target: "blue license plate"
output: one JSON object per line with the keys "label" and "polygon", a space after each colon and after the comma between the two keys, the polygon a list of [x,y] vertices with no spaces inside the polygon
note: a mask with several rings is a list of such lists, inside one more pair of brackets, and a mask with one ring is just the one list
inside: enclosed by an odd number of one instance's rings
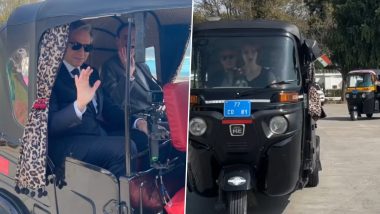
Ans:
{"label": "blue license plate", "polygon": [[354,94],[358,94],[358,90],[353,90],[352,93]]}
{"label": "blue license plate", "polygon": [[251,113],[251,102],[247,100],[229,100],[224,102],[224,117],[236,117],[240,118],[245,117],[250,117]]}

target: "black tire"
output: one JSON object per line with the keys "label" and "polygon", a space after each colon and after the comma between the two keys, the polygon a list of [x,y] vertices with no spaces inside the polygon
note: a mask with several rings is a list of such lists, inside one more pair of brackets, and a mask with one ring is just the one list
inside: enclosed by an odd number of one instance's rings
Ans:
{"label": "black tire", "polygon": [[233,192],[228,192],[228,200],[229,214],[247,214],[247,191],[231,191]]}
{"label": "black tire", "polygon": [[368,118],[372,118],[373,114],[374,113],[367,113],[366,116]]}
{"label": "black tire", "polygon": [[358,112],[356,111],[351,111],[350,113],[350,117],[352,121],[356,121],[358,118]]}
{"label": "black tire", "polygon": [[307,187],[316,187],[319,183],[319,171],[320,170],[316,169],[312,172],[314,173],[309,174],[308,181],[308,182],[306,186]]}
{"label": "black tire", "polygon": [[11,194],[0,190],[0,213],[3,214],[25,214],[29,213],[26,208],[22,203],[20,200],[18,200],[15,196],[9,195]]}
{"label": "black tire", "polygon": [[313,173],[309,174],[308,178],[308,182],[306,186],[307,187],[316,187],[319,183],[319,170],[321,169],[320,162],[320,137],[318,136],[316,136],[316,148],[317,156],[316,160],[315,167],[313,170]]}
{"label": "black tire", "polygon": [[192,192],[194,191],[194,187],[195,181],[193,177],[192,171],[189,163],[188,167],[187,178],[187,191]]}

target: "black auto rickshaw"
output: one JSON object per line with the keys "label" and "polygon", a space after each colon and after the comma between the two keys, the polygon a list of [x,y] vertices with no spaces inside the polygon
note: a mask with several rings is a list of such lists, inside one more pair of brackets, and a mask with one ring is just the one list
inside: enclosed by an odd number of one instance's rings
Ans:
{"label": "black auto rickshaw", "polygon": [[[271,196],[284,196],[304,187],[314,187],[318,185],[321,166],[319,158],[319,138],[316,134],[316,123],[309,113],[309,88],[313,81],[313,62],[320,55],[315,41],[304,39],[295,25],[277,21],[256,20],[258,21],[227,21],[207,22],[194,27],[193,38],[191,95],[190,102],[188,166],[188,190],[207,197],[218,197],[217,208],[229,208],[229,213],[247,213],[247,191],[259,191]],[[250,62],[261,68],[260,81],[251,81],[245,76]],[[222,66],[227,60],[235,62],[229,62],[229,71],[223,70]],[[224,80],[220,76],[233,79]]]}
{"label": "black auto rickshaw", "polygon": [[[99,0],[67,0],[61,1],[48,0],[19,7],[12,13],[6,24],[0,27],[0,119],[0,214],[53,213],[106,213],[110,214],[164,212],[171,213],[173,203],[170,199],[185,183],[185,157],[187,136],[179,131],[187,129],[180,120],[187,126],[188,86],[188,78],[180,82],[177,77],[180,73],[190,35],[192,4],[191,0],[132,0],[128,1],[118,0],[103,1]],[[48,51],[65,51],[65,46],[46,46],[42,41],[47,41],[46,36],[56,40],[57,44],[65,45],[64,40],[69,24],[80,19],[92,25],[94,49],[87,63],[99,70],[103,62],[116,53],[114,38],[116,30],[121,24],[134,23],[137,35],[135,44],[136,63],[145,63],[150,67],[146,71],[151,72],[163,89],[162,91],[150,91],[152,106],[142,112],[149,122],[149,148],[132,157],[129,148],[129,129],[125,129],[126,151],[119,151],[126,154],[126,176],[117,177],[105,169],[71,158],[66,158],[63,180],[57,181],[56,171],[46,156],[46,143],[46,108],[52,86],[47,79],[53,73],[48,73],[39,67],[40,57]],[[42,174],[46,182],[39,186],[15,186],[17,169],[21,160],[20,153],[31,157],[37,155],[44,158],[45,164],[38,169],[51,174]],[[142,189],[149,185],[158,187],[160,205],[155,209],[146,208],[142,201]],[[157,125],[167,126],[171,129],[170,137],[157,139]],[[179,170],[181,174],[174,179],[177,186],[171,190],[165,184],[170,174]],[[130,166],[136,161],[148,161],[145,169],[134,169]],[[24,145],[35,144],[37,149],[29,154],[24,149]],[[38,138],[29,140],[22,137],[32,132]],[[130,192],[131,182],[140,187],[139,191]],[[126,105],[125,122],[129,120],[129,106]],[[56,65],[56,59],[50,59],[51,66]],[[172,142],[181,152],[173,151]],[[35,121],[35,126],[30,127],[30,121]],[[184,190],[178,200],[183,200]],[[133,203],[132,198],[141,198]],[[167,115],[162,105],[166,105]],[[127,83],[125,91],[129,91]],[[183,103],[181,107],[177,102]]]}
{"label": "black auto rickshaw", "polygon": [[349,112],[351,120],[356,120],[362,115],[360,114],[365,114],[367,118],[372,118],[373,113],[379,113],[379,103],[380,97],[378,89],[378,85],[380,76],[380,69],[364,69],[362,70],[354,70],[349,72],[347,78],[347,84],[345,97],[346,97]]}

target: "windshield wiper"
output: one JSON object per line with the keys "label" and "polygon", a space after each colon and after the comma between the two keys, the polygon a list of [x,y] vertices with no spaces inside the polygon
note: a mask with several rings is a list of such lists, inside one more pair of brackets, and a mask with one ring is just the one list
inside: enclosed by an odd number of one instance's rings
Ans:
{"label": "windshield wiper", "polygon": [[277,85],[290,84],[293,82],[298,81],[297,79],[292,79],[294,80],[285,80],[274,82],[271,83],[266,86],[265,88],[268,88],[274,85]]}
{"label": "windshield wiper", "polygon": [[299,80],[295,79],[293,80],[284,80],[276,82],[271,83],[264,88],[250,88],[246,90],[239,92],[237,92],[235,97],[238,98],[243,97],[248,95],[252,95],[252,93],[256,93],[255,94],[264,92],[265,90],[266,92],[265,88],[269,88],[274,85],[291,84],[291,83]]}

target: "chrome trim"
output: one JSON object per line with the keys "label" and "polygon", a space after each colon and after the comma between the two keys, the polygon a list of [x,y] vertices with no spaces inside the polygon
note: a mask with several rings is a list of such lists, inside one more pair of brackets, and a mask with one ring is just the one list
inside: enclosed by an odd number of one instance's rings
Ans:
{"label": "chrome trim", "polygon": [[[249,99],[251,100],[247,100],[245,101],[250,101],[252,103],[270,103],[270,99]],[[226,103],[224,102],[228,100],[226,100],[205,100],[205,104],[217,104]]]}
{"label": "chrome trim", "polygon": [[[244,136],[245,132],[245,124],[231,124],[229,125],[230,135],[233,136]],[[232,127],[233,127],[236,126],[240,126],[242,129],[242,133],[238,134],[233,133],[232,131]]]}

